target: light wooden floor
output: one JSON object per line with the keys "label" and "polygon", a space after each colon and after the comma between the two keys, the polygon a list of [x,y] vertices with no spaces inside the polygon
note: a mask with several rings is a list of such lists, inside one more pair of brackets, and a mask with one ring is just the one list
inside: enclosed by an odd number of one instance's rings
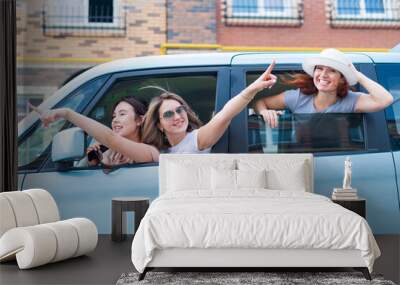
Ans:
{"label": "light wooden floor", "polygon": [[[131,262],[130,255],[130,251],[132,236],[123,242],[118,243],[110,241],[110,236],[106,235],[100,235],[98,245],[95,251],[88,255],[28,270],[19,270],[15,262],[11,262],[0,264],[0,285],[17,284],[115,284],[121,274],[125,272],[133,272],[134,268]],[[400,281],[400,235],[395,236],[385,235],[377,235],[376,239],[382,252],[382,256],[376,261],[375,265],[374,272],[383,274],[385,278],[393,281],[398,285]]]}

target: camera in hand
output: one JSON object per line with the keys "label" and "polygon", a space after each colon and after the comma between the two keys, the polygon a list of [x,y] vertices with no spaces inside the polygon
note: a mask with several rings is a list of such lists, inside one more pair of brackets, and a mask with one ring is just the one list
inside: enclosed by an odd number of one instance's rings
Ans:
{"label": "camera in hand", "polygon": [[97,160],[101,161],[100,157],[100,153],[103,153],[108,150],[108,147],[104,146],[105,145],[100,145],[100,150],[97,151],[95,150],[90,151],[87,155],[88,157],[88,161]]}

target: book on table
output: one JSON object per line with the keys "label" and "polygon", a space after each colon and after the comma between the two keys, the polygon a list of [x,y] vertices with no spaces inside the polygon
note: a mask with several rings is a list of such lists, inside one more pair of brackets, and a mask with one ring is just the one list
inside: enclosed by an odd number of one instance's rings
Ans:
{"label": "book on table", "polygon": [[358,196],[340,196],[332,195],[332,199],[335,200],[357,200],[359,199]]}
{"label": "book on table", "polygon": [[339,200],[354,200],[358,199],[357,191],[358,190],[354,188],[348,189],[338,188],[334,188],[334,190],[332,194],[332,199]]}
{"label": "book on table", "polygon": [[346,189],[340,188],[334,188],[334,193],[357,193],[357,189],[355,188]]}

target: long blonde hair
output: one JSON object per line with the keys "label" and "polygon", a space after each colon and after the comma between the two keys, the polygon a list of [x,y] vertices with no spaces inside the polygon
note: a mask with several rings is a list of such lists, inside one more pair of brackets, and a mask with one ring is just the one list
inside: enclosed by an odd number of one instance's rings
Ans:
{"label": "long blonde hair", "polygon": [[143,131],[142,142],[156,146],[160,150],[166,149],[171,146],[164,133],[159,129],[158,125],[160,121],[159,118],[160,117],[159,110],[164,100],[174,100],[178,102],[183,105],[187,113],[189,123],[186,131],[189,132],[202,126],[202,123],[195,113],[181,96],[178,95],[158,87],[155,87],[163,92],[163,93],[153,98],[150,103],[146,114],[144,123],[143,127]]}

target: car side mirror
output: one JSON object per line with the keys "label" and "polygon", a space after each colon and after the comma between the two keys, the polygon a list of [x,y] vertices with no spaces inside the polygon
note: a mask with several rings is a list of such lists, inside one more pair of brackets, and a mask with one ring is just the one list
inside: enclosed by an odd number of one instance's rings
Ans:
{"label": "car side mirror", "polygon": [[56,134],[53,138],[52,145],[52,149],[51,153],[52,161],[58,163],[57,168],[60,170],[71,167],[73,162],[82,158],[85,154],[85,135],[82,129],[75,127],[60,132]]}

